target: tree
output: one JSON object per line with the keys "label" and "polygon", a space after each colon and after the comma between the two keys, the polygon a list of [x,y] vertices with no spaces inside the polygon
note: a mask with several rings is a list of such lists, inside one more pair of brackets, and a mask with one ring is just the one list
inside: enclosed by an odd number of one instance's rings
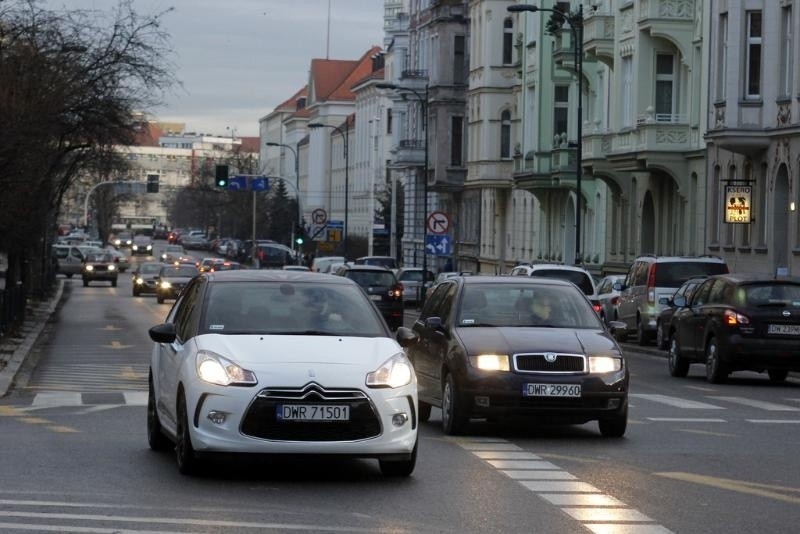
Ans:
{"label": "tree", "polygon": [[118,145],[132,144],[134,137],[133,113],[159,103],[163,93],[173,82],[166,46],[166,35],[160,27],[160,20],[166,12],[141,17],[132,9],[132,0],[120,0],[115,9],[104,19],[98,11],[73,10],[56,12],[42,8],[37,0],[0,0],[0,164],[0,250],[8,253],[10,283],[21,281],[35,294],[48,290],[43,270],[35,265],[49,265],[47,243],[53,238],[62,197],[80,176],[91,176],[98,182],[115,170],[123,169],[126,163],[114,148]]}

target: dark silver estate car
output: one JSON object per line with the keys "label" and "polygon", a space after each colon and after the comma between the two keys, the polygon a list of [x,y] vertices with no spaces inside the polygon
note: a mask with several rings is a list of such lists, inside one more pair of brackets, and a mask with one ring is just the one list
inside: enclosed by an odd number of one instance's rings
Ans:
{"label": "dark silver estate car", "polygon": [[[584,294],[572,283],[560,280],[525,277],[459,277],[448,279],[437,285],[413,327],[421,340],[409,348],[419,383],[419,416],[424,422],[429,417],[431,406],[441,407],[444,432],[451,434],[460,433],[472,418],[540,420],[557,424],[582,424],[596,419],[603,436],[623,436],[627,426],[629,372],[622,352]],[[612,327],[622,327],[622,323],[612,323]]]}

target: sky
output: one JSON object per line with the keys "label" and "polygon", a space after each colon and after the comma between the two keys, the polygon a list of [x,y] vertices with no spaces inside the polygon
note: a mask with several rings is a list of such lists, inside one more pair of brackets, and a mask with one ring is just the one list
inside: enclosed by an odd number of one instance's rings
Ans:
{"label": "sky", "polygon": [[[174,53],[172,60],[177,67],[176,76],[181,84],[165,97],[165,106],[152,110],[155,120],[186,123],[186,130],[220,135],[258,136],[258,120],[269,113],[307,83],[311,59],[326,58],[328,7],[330,1],[330,25],[329,58],[334,59],[358,60],[372,45],[383,45],[383,0],[132,0],[134,8],[141,15],[158,13],[172,7],[173,11],[164,15],[163,25]],[[51,9],[90,9],[110,12],[118,0],[52,0],[47,3]]]}

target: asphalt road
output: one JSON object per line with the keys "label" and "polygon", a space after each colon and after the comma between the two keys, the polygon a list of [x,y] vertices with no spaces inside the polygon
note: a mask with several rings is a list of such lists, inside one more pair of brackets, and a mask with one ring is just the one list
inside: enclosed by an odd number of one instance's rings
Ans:
{"label": "asphalt road", "polygon": [[164,319],[170,304],[158,305],[152,296],[132,297],[129,276],[121,276],[117,289],[99,284],[84,289],[78,280],[66,281],[65,300],[10,394],[0,400],[0,532],[54,531],[59,532],[427,532],[667,533],[795,532],[800,519],[800,457],[800,381],[793,378],[783,385],[771,385],[764,376],[740,372],[724,385],[708,385],[699,366],[685,379],[670,378],[664,358],[625,348],[631,370],[631,419],[625,439],[603,439],[594,423],[573,427],[503,426],[474,422],[467,436],[452,438],[442,434],[438,409],[421,429],[420,455],[415,473],[408,479],[384,478],[374,460],[315,458],[218,459],[200,477],[181,477],[171,454],[149,451],[145,433],[147,367],[150,345],[146,329]]}

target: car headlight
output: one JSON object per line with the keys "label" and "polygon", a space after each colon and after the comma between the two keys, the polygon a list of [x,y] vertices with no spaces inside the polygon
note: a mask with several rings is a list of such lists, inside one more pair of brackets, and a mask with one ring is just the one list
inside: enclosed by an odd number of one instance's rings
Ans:
{"label": "car headlight", "polygon": [[165,254],[161,254],[161,258],[162,260],[166,260],[167,258],[167,254],[163,253]]}
{"label": "car headlight", "polygon": [[480,355],[470,356],[470,363],[475,368],[487,371],[509,371],[510,369],[509,359],[508,355],[502,354],[478,354]]}
{"label": "car headlight", "polygon": [[196,357],[196,368],[198,377],[207,383],[224,386],[246,386],[255,385],[257,381],[254,373],[241,367],[227,359],[215,353],[208,351],[199,351]]}
{"label": "car headlight", "polygon": [[398,353],[386,361],[376,370],[366,375],[366,384],[369,387],[382,388],[396,388],[404,386],[410,383],[413,377],[413,371],[411,363],[403,353]]}
{"label": "car headlight", "polygon": [[94,267],[91,265],[86,265],[85,268],[86,271],[90,271],[90,272],[94,270]]}
{"label": "car headlight", "polygon": [[132,248],[133,251],[138,251],[138,245],[133,245]]}
{"label": "car headlight", "polygon": [[589,373],[596,374],[607,373],[621,370],[622,362],[621,358],[608,356],[589,356]]}
{"label": "car headlight", "polygon": [[115,271],[116,269],[117,268],[113,265],[109,265],[108,267],[108,271]]}
{"label": "car headlight", "polygon": [[146,248],[147,251],[151,251],[152,249],[152,245],[147,245]]}
{"label": "car headlight", "polygon": [[164,281],[160,282],[160,287],[164,289],[168,289],[172,287],[171,283],[167,281]]}
{"label": "car headlight", "polygon": [[117,239],[114,240],[114,245],[117,246],[119,246],[121,244],[121,240]]}
{"label": "car headlight", "polygon": [[135,283],[138,285],[143,285],[144,283],[144,279],[140,277],[135,279]]}

